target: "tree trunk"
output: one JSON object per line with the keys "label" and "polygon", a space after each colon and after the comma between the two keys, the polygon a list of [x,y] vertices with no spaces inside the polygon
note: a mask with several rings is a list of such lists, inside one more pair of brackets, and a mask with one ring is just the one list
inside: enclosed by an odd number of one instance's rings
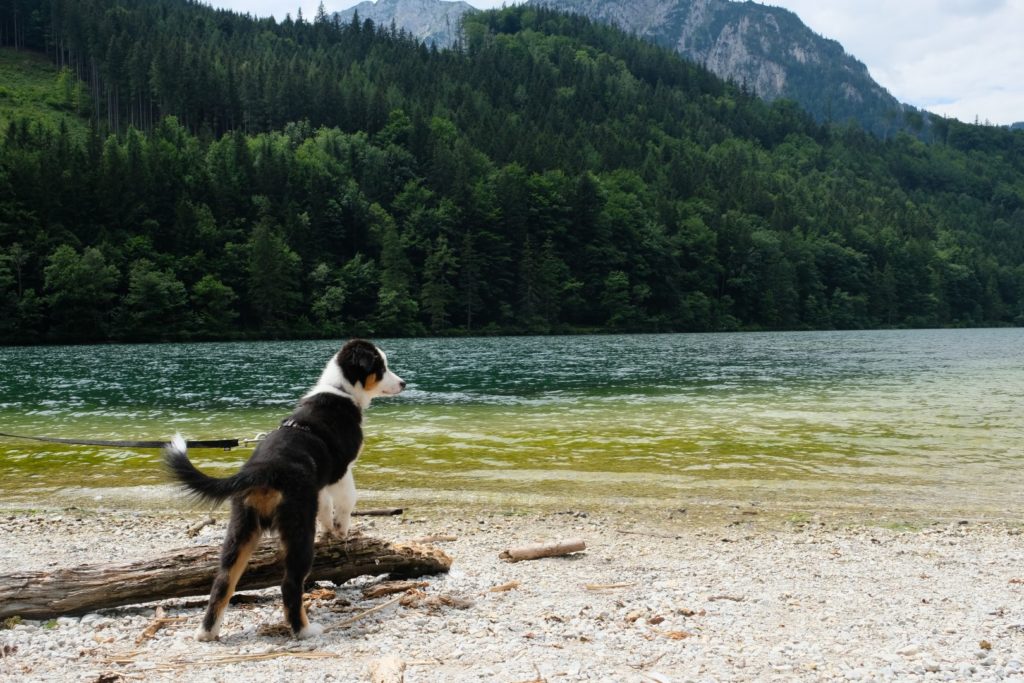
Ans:
{"label": "tree trunk", "polygon": [[[174,550],[160,558],[126,563],[96,564],[56,570],[0,574],[0,618],[17,615],[29,619],[42,619],[83,614],[99,609],[190,596],[208,594],[218,567],[220,548],[211,546]],[[415,544],[393,544],[357,534],[346,542],[333,539],[317,542],[314,564],[309,579],[341,583],[357,576],[389,574],[396,578],[407,578],[448,572],[452,559],[437,548]],[[275,544],[266,543],[254,554],[238,585],[238,590],[265,588],[279,584],[283,578],[283,567]]]}

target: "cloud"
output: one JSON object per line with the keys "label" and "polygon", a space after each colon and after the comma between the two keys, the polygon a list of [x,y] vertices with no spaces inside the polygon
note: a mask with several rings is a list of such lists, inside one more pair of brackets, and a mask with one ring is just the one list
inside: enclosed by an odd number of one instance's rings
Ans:
{"label": "cloud", "polygon": [[1019,75],[1024,72],[1024,49],[1019,30],[1024,24],[1024,3],[1001,0],[907,0],[897,3],[879,0],[771,0],[771,4],[792,10],[816,32],[839,41],[848,52],[864,62],[875,79],[901,101],[967,121],[978,119],[1003,124],[1024,120],[1024,81]]}

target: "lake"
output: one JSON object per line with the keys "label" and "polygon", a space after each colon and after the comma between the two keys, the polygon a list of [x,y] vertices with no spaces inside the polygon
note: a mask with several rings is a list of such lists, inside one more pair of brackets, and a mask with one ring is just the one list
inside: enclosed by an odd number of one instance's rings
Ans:
{"label": "lake", "polygon": [[[1024,463],[1024,329],[988,329],[381,340],[394,370],[410,383],[403,396],[376,401],[366,416],[367,444],[355,474],[364,501],[398,506],[431,503],[577,508],[646,505],[675,509],[704,505],[755,505],[784,510],[870,510],[1021,518],[1021,474]],[[58,437],[126,440],[167,438],[178,430],[189,438],[249,438],[274,428],[339,347],[339,341],[0,348],[0,432]],[[177,500],[161,469],[158,451],[66,446],[0,439],[0,497],[9,504],[87,504],[98,501],[145,505]],[[248,449],[191,451],[195,463],[222,477],[246,459]]]}

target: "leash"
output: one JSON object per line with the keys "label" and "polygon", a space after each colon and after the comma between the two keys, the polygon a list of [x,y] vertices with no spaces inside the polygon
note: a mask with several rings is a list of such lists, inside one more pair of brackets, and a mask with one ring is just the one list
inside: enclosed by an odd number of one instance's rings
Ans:
{"label": "leash", "polygon": [[[42,442],[75,445],[132,448],[158,449],[169,445],[169,441],[130,441],[108,440],[74,439],[18,435],[0,432],[0,437],[38,441]],[[214,440],[190,440],[185,443],[190,448],[220,448],[226,450],[238,447],[240,443],[239,439],[216,439]]]}

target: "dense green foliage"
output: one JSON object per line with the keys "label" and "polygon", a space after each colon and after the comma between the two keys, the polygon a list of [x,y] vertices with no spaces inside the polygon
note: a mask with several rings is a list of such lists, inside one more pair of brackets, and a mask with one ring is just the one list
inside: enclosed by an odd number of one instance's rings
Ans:
{"label": "dense green foliage", "polygon": [[180,0],[6,0],[23,18],[18,46],[47,52],[60,69],[52,78],[80,77],[90,108],[91,132],[79,139],[66,127],[22,117],[0,132],[0,335],[7,342],[363,334],[821,328],[1024,323],[1024,132],[944,122],[931,146],[904,135],[884,143],[858,129],[824,129],[789,102],[765,104],[662,49],[577,17],[520,7],[472,15],[459,50],[437,51],[365,22],[255,20]]}

